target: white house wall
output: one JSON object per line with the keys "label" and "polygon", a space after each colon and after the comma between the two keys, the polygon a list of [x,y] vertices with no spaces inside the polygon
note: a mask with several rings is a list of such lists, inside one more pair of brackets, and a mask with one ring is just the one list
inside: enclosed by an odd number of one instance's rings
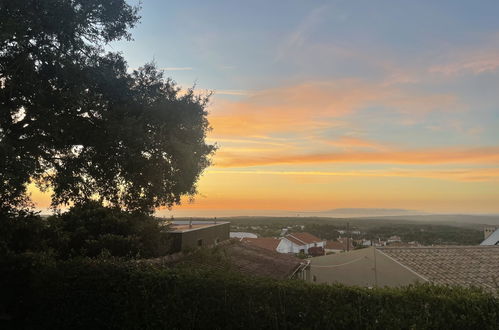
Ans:
{"label": "white house wall", "polygon": [[282,238],[280,243],[278,246],[277,251],[281,253],[300,253],[301,250],[304,250],[306,254],[307,253],[309,248],[317,246],[318,247],[325,247],[325,243],[324,241],[315,243],[299,245],[291,241],[286,238]]}

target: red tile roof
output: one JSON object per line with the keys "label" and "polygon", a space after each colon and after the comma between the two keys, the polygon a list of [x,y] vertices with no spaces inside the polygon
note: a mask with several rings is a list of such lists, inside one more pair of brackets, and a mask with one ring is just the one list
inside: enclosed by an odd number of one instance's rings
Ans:
{"label": "red tile roof", "polygon": [[[340,239],[337,241],[328,241],[327,240],[325,249],[340,250],[347,250],[347,239]],[[354,247],[353,246],[351,238],[349,241],[350,250],[353,250]]]}
{"label": "red tile roof", "polygon": [[246,243],[250,245],[255,246],[266,249],[272,251],[276,251],[278,246],[280,242],[280,240],[276,238],[270,238],[266,237],[262,238],[253,238],[245,237],[241,239],[241,242]]}
{"label": "red tile roof", "polygon": [[302,267],[305,261],[288,254],[283,254],[263,248],[242,242],[237,239],[233,239],[222,242],[218,245],[216,250],[211,250],[211,254],[193,252],[187,254],[179,253],[154,259],[145,259],[138,261],[139,263],[162,265],[168,267],[176,267],[181,265],[222,271],[226,271],[228,266],[233,270],[248,276],[260,276],[269,277],[277,279],[285,279],[290,277],[298,268]]}
{"label": "red tile roof", "polygon": [[285,238],[289,240],[298,245],[302,245],[316,243],[322,242],[323,241],[319,238],[309,233],[305,232],[301,232],[299,233],[294,233],[286,235]]}

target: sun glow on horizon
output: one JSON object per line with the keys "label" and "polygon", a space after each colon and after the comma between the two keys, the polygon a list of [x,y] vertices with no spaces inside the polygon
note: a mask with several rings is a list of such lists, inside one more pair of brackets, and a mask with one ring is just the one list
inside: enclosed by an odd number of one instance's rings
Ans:
{"label": "sun glow on horizon", "polygon": [[[199,181],[195,202],[173,207],[174,212],[189,214],[222,214],[229,210],[273,214],[271,210],[301,211],[340,208],[404,208],[430,212],[469,213],[499,213],[499,48],[499,22],[491,9],[452,2],[421,2],[399,7],[387,2],[363,3],[364,11],[351,2],[322,5],[313,2],[265,3],[256,2],[244,10],[227,3],[208,4],[200,2],[197,10],[183,3],[169,4],[145,1],[143,5],[142,22],[133,32],[134,41],[117,43],[132,68],[153,59],[182,86],[190,86],[197,80],[202,91],[214,90],[209,109],[209,119],[213,129],[206,140],[220,147]],[[30,186],[30,193],[40,209],[50,205],[50,196]],[[256,16],[261,24],[253,24]],[[169,34],[157,33],[167,29]]]}

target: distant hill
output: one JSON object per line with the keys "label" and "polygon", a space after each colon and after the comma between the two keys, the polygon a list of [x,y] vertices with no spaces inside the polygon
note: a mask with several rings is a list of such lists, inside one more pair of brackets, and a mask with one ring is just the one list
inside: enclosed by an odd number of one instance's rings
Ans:
{"label": "distant hill", "polygon": [[423,212],[415,210],[397,209],[375,208],[338,208],[329,210],[313,212],[301,212],[302,215],[307,216],[334,217],[348,218],[353,217],[370,217],[393,216],[422,215],[427,214]]}
{"label": "distant hill", "polygon": [[415,222],[445,223],[451,224],[449,223],[457,224],[492,225],[496,226],[499,225],[499,214],[495,215],[484,215],[462,214],[424,214],[420,215],[400,215],[390,216],[368,217],[370,216],[362,217],[358,217],[359,220],[371,220],[375,219],[380,220],[400,221]]}

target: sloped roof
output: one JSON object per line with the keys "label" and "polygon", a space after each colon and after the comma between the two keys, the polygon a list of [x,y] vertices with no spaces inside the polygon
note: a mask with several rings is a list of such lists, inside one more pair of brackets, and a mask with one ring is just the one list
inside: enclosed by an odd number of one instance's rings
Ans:
{"label": "sloped roof", "polygon": [[491,291],[495,291],[495,281],[499,280],[499,246],[443,246],[439,247],[384,247],[378,248],[379,251],[405,266],[431,282],[441,284],[471,286],[478,286]]}
{"label": "sloped roof", "polygon": [[233,244],[228,244],[224,246],[226,252],[235,270],[249,276],[262,276],[280,279],[284,279],[290,277],[302,264],[303,260],[291,255],[280,253],[246,243],[240,242],[236,242]]}
{"label": "sloped roof", "polygon": [[479,245],[485,246],[494,245],[499,245],[499,228],[498,228],[486,239]]}
{"label": "sloped roof", "polygon": [[[326,244],[325,248],[327,249],[338,250],[347,250],[347,246],[350,245],[349,246],[352,251],[354,247],[353,246],[352,240],[342,239],[341,239],[337,241],[327,241]],[[349,244],[347,245],[347,241],[349,241]]]}
{"label": "sloped roof", "polygon": [[294,243],[298,245],[302,245],[316,243],[322,242],[323,241],[319,238],[309,233],[305,232],[300,232],[298,233],[294,233],[286,235],[285,238]]}
{"label": "sloped roof", "polygon": [[203,249],[187,254],[179,253],[158,258],[141,260],[141,263],[161,265],[168,267],[174,267],[181,265],[192,267],[225,271],[229,269],[243,274],[247,276],[260,276],[278,279],[284,279],[288,278],[303,265],[304,261],[294,256],[280,253],[239,241],[237,238],[221,242],[215,249]]}
{"label": "sloped roof", "polygon": [[241,239],[241,242],[256,246],[272,251],[276,251],[278,246],[280,242],[280,240],[276,238],[262,237],[264,238],[255,238],[245,237]]}

